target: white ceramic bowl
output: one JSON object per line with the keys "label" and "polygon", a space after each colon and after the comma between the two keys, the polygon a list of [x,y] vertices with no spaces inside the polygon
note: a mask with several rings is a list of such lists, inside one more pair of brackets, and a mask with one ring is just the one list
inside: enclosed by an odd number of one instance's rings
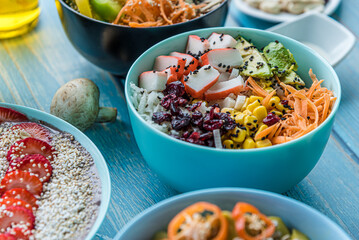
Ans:
{"label": "white ceramic bowl", "polygon": [[209,189],[182,194],[163,201],[149,208],[137,216],[122,229],[113,240],[150,240],[155,233],[160,230],[165,230],[167,225],[174,216],[186,207],[199,201],[205,201],[213,203],[225,210],[231,210],[238,201],[244,201],[252,204],[265,214],[281,217],[285,223],[290,228],[295,228],[304,233],[312,240],[352,240],[339,226],[327,217],[316,210],[304,204],[292,199],[281,195],[259,190],[240,188],[218,188],[216,189]]}
{"label": "white ceramic bowl", "polygon": [[354,47],[356,39],[353,33],[352,33],[340,23],[329,17],[323,14],[311,12],[311,13],[303,14],[297,18],[287,22],[282,23],[268,29],[266,30],[287,36],[296,40],[310,47],[317,52],[323,57],[333,66],[340,62],[350,51]]}
{"label": "white ceramic bowl", "polygon": [[30,108],[27,107],[4,103],[0,103],[0,107],[10,108],[26,115],[29,119],[34,121],[39,120],[53,126],[62,131],[72,134],[75,138],[91,155],[94,161],[101,183],[101,202],[97,218],[93,224],[85,239],[85,240],[89,240],[93,238],[100,227],[104,219],[109,205],[111,193],[111,182],[109,173],[108,168],[106,162],[101,153],[93,142],[83,133],[72,125],[61,119],[45,112]]}
{"label": "white ceramic bowl", "polygon": [[[256,18],[270,22],[276,23],[281,22],[292,20],[298,17],[299,15],[292,14],[288,13],[272,14],[265,12],[262,11],[256,8],[252,7],[242,0],[233,0],[234,4],[233,4],[237,9],[245,14],[250,16]],[[342,0],[329,0],[329,1],[325,6],[323,13],[327,15],[332,15],[339,5],[341,1]]]}

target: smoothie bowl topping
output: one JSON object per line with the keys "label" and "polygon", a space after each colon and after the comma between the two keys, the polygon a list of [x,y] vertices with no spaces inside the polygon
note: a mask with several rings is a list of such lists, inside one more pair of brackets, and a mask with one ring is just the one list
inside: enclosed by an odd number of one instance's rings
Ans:
{"label": "smoothie bowl topping", "polygon": [[312,81],[311,85],[307,85],[297,73],[298,65],[292,53],[284,45],[277,41],[271,42],[261,50],[240,35],[236,39],[226,34],[212,33],[207,40],[194,35],[189,35],[185,53],[173,52],[168,56],[159,56],[155,59],[153,70],[144,72],[139,77],[137,86],[131,82],[132,96],[132,103],[142,118],[154,127],[178,139],[192,143],[211,147],[233,149],[243,149],[260,148],[288,142],[298,138],[312,131],[327,119],[332,109],[336,99],[331,90],[321,86],[324,80],[319,81],[310,69],[309,74]]}
{"label": "smoothie bowl topping", "polygon": [[0,221],[0,238],[9,239],[84,239],[89,231],[97,216],[100,203],[101,188],[100,181],[91,156],[74,138],[71,134],[60,131],[39,122],[30,121],[25,115],[11,109],[0,107]]}
{"label": "smoothie bowl topping", "polygon": [[216,205],[206,202],[197,202],[178,213],[170,222],[166,231],[160,231],[156,233],[152,240],[207,240],[211,239],[220,240],[310,240],[306,235],[295,229],[289,230],[281,218],[276,216],[267,216],[254,206],[245,202],[238,202],[231,211],[221,209]]}

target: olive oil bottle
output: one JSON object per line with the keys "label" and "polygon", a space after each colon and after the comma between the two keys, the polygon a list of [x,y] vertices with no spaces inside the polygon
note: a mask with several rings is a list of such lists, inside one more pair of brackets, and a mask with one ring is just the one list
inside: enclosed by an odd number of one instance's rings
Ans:
{"label": "olive oil bottle", "polygon": [[18,36],[26,33],[33,29],[36,25],[40,14],[40,10],[38,0],[0,0],[0,39],[10,38]]}

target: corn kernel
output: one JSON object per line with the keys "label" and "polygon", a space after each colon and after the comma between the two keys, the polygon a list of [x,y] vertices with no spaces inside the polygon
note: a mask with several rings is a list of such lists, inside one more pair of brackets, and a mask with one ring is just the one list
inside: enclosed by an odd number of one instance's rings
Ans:
{"label": "corn kernel", "polygon": [[239,128],[240,127],[236,127],[236,128],[232,130],[231,138],[234,142],[239,143],[243,142],[245,140],[247,133],[247,131]]}
{"label": "corn kernel", "polygon": [[271,93],[274,89],[271,87],[267,87],[263,89],[266,91],[268,92],[266,93]]}
{"label": "corn kernel", "polygon": [[271,107],[275,107],[279,102],[280,104],[280,98],[277,96],[272,97],[269,101],[269,106]]}
{"label": "corn kernel", "polygon": [[245,102],[241,109],[241,111],[243,111],[247,108],[248,104],[250,104],[249,98],[246,98]]}
{"label": "corn kernel", "polygon": [[244,120],[245,114],[241,113],[237,113],[239,114],[236,114],[235,121],[237,124],[243,125],[244,124]]}
{"label": "corn kernel", "polygon": [[267,115],[267,111],[266,107],[262,106],[259,106],[255,108],[253,112],[253,115],[257,117],[255,118],[257,118],[259,122],[262,122],[263,120]]}
{"label": "corn kernel", "polygon": [[260,148],[272,146],[272,144],[270,140],[268,139],[264,139],[266,140],[261,140],[256,142],[255,144],[257,148]]}
{"label": "corn kernel", "polygon": [[276,108],[280,111],[283,111],[285,109],[283,105],[281,103],[277,103],[279,104],[276,104]]}
{"label": "corn kernel", "polygon": [[245,116],[244,121],[244,125],[250,129],[251,131],[255,131],[256,127],[257,129],[258,123],[258,119],[254,116]]}
{"label": "corn kernel", "polygon": [[257,96],[250,96],[249,99],[250,103],[252,103],[258,100],[260,101],[260,104],[263,100],[263,97]]}
{"label": "corn kernel", "polygon": [[252,115],[252,112],[248,110],[244,110],[243,113],[243,114],[248,116]]}
{"label": "corn kernel", "polygon": [[259,127],[257,133],[256,131],[256,136],[258,134],[267,128],[269,127],[265,124],[261,124]]}
{"label": "corn kernel", "polygon": [[276,115],[281,118],[283,115],[283,113],[279,111],[275,110],[273,110],[270,112]]}
{"label": "corn kernel", "polygon": [[231,140],[226,140],[222,142],[224,143],[223,144],[226,149],[234,149],[235,147],[235,145],[233,141]]}
{"label": "corn kernel", "polygon": [[220,111],[223,113],[228,113],[232,115],[234,113],[234,109],[232,108],[224,108]]}
{"label": "corn kernel", "polygon": [[252,138],[248,137],[247,137],[244,142],[242,146],[244,150],[245,149],[251,149],[256,147],[256,144]]}
{"label": "corn kernel", "polygon": [[252,112],[253,112],[256,107],[261,106],[260,102],[258,101],[259,100],[255,101],[252,103],[248,105],[246,109]]}

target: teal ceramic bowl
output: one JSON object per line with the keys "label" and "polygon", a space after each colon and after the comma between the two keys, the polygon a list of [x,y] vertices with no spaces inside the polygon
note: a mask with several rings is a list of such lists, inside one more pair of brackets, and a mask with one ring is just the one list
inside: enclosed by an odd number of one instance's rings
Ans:
{"label": "teal ceramic bowl", "polygon": [[0,103],[0,107],[4,107],[13,109],[24,114],[31,120],[37,121],[36,120],[44,122],[62,131],[67,132],[73,135],[78,142],[90,153],[94,160],[95,166],[101,181],[101,202],[97,218],[92,226],[85,239],[85,240],[89,240],[93,238],[100,227],[104,219],[109,205],[111,193],[111,182],[109,173],[107,165],[105,160],[100,152],[94,143],[84,134],[79,130],[70,124],[59,118],[45,112],[30,108],[27,107],[4,103]]}
{"label": "teal ceramic bowl", "polygon": [[[152,47],[140,56],[132,66],[127,76],[125,90],[132,127],[139,148],[143,156],[151,168],[166,182],[181,192],[214,187],[244,187],[262,189],[280,193],[285,192],[305,178],[318,162],[328,141],[336,113],[338,109],[341,97],[341,89],[339,80],[335,72],[328,62],[315,52],[301,43],[281,35],[261,30],[241,28],[208,28],[184,33],[165,40]],[[277,40],[283,43],[292,52],[298,63],[299,67],[298,72],[308,86],[311,82],[308,72],[311,67],[319,79],[325,79],[324,86],[333,91],[337,99],[331,114],[318,128],[303,137],[287,143],[260,149],[240,150],[216,149],[192,144],[178,140],[155,129],[145,122],[135,109],[131,101],[131,92],[130,83],[138,84],[138,77],[141,73],[152,69],[155,58],[160,55],[166,55],[173,51],[184,51],[188,35],[194,34],[203,37],[208,37],[212,32],[223,33],[235,36],[239,34],[253,42],[259,49],[265,46],[270,42]]]}
{"label": "teal ceramic bowl", "polygon": [[116,236],[113,240],[149,240],[157,231],[166,230],[167,225],[174,216],[186,207],[199,201],[205,201],[213,203],[217,205],[224,210],[232,210],[235,204],[240,201],[247,202],[254,205],[262,212],[267,215],[279,216],[290,229],[294,228],[304,233],[311,239],[316,240],[320,239],[331,240],[352,240],[338,225],[316,210],[304,204],[290,198],[264,191],[259,190],[235,188],[217,188],[219,189],[202,190],[176,196],[161,202],[149,208],[137,216],[126,225]]}

